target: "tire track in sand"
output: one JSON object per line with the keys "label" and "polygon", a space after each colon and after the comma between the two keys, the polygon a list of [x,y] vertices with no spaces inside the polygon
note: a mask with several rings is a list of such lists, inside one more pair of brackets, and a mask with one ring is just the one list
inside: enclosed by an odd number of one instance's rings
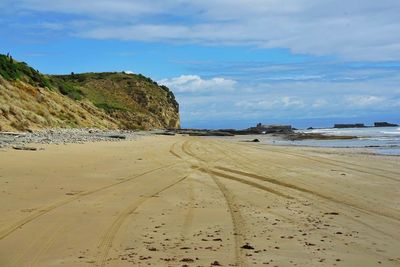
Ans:
{"label": "tire track in sand", "polygon": [[237,266],[248,266],[242,256],[241,246],[245,243],[244,237],[245,235],[243,219],[240,211],[236,208],[234,200],[232,195],[224,185],[213,175],[209,174],[210,176],[218,187],[222,194],[228,207],[232,222],[233,226],[235,245],[235,261]]}
{"label": "tire track in sand", "polygon": [[301,187],[288,183],[280,181],[270,177],[262,176],[256,174],[219,166],[217,166],[214,168],[221,170],[248,177],[267,182],[298,191],[309,194],[331,201],[339,204],[348,206],[361,211],[378,215],[391,219],[398,221],[400,221],[400,218],[391,214],[388,214],[382,211],[378,210],[374,210],[364,207],[360,207],[346,201],[341,201],[333,197],[329,196]]}
{"label": "tire track in sand", "polygon": [[[259,180],[268,182],[301,192],[312,195],[343,205],[347,206],[356,210],[363,213],[377,215],[399,222],[400,218],[384,211],[383,210],[371,209],[367,207],[361,207],[352,203],[348,201],[342,201],[330,196],[325,195],[315,191],[310,190],[305,188],[281,181],[271,177],[263,176],[248,172],[241,171],[230,168],[220,167],[222,166],[217,166],[214,168],[225,171],[233,173],[247,177],[252,178]],[[215,145],[218,151],[219,151],[229,158],[236,162],[234,158],[230,155],[223,151]],[[252,164],[248,158],[241,155],[237,155],[249,161],[248,163]],[[239,163],[241,166],[245,167],[245,164]],[[373,175],[372,172],[368,174]],[[281,152],[285,155],[286,153]]]}
{"label": "tire track in sand", "polygon": [[[267,180],[265,178],[272,179],[272,182],[277,182],[281,183],[281,181],[269,177],[265,177],[258,175],[237,170],[217,166],[216,169],[220,168],[221,170],[229,172],[233,170],[232,173],[249,177],[250,178],[255,178],[263,181]],[[366,227],[376,232],[387,236],[397,240],[396,238],[389,234],[362,221],[363,220],[356,219],[348,215],[344,215],[349,219]],[[372,211],[367,211],[361,208],[350,204],[341,202],[337,200],[333,201],[328,197],[321,195],[321,197],[332,202],[341,204],[347,206],[362,213],[371,214],[371,213],[376,214]],[[287,184],[282,184],[282,186],[289,185],[289,188],[293,189],[297,189],[306,190],[306,193],[310,194],[315,195],[316,192],[303,188],[297,188],[297,186],[293,187],[295,185]],[[368,248],[362,248],[358,248],[358,250],[368,250]],[[231,156],[224,153],[229,159]],[[373,253],[376,254],[375,251],[368,251]],[[201,160],[200,156],[195,158],[197,158]],[[377,254],[378,256],[382,257],[382,255]],[[231,176],[225,178],[233,178]],[[332,210],[328,208],[327,211]],[[385,215],[379,214],[383,217]],[[190,155],[193,155],[192,151]],[[213,173],[217,175],[219,173]],[[234,180],[237,180],[236,176]],[[219,148],[216,149],[220,150]],[[250,174],[250,176],[247,175]],[[327,204],[330,202],[326,203]]]}
{"label": "tire track in sand", "polygon": [[[192,168],[200,170],[202,172],[211,174],[224,178],[236,181],[253,187],[288,199],[294,199],[293,197],[275,190],[260,184],[244,179],[240,178],[230,175],[224,173],[218,172],[212,169],[207,165],[207,168],[202,167],[193,165]],[[183,144],[182,151],[186,154],[196,159],[201,162],[208,164],[209,163],[196,155],[191,151],[189,145],[189,141],[185,141]]]}
{"label": "tire track in sand", "polygon": [[285,194],[265,186],[248,180],[237,177],[227,174],[220,172],[214,170],[209,168],[195,167],[196,168],[200,171],[218,176],[219,177],[228,179],[236,181],[250,186],[276,195],[288,199],[294,199],[292,196]]}
{"label": "tire track in sand", "polygon": [[[235,251],[234,254],[236,266],[247,266],[247,262],[243,259],[241,249],[242,244],[244,244],[244,237],[245,235],[243,219],[240,212],[236,207],[233,196],[230,192],[215,176],[211,171],[210,173],[210,168],[206,167],[192,166],[193,169],[196,169],[209,175],[217,186],[221,193],[228,208],[232,223],[234,233],[233,234]],[[182,144],[182,151],[189,156],[197,160],[200,164],[204,164],[208,167],[208,162],[198,157],[190,150],[189,145],[189,139]]]}
{"label": "tire track in sand", "polygon": [[[359,219],[347,215],[346,217],[351,220],[364,226],[376,232],[388,236],[386,237],[397,239],[392,236],[394,235],[383,231],[378,227],[373,226]],[[213,145],[217,150],[226,155],[226,157],[231,159],[235,162],[237,163],[244,168],[248,165],[246,164],[255,165],[248,158],[242,155],[236,155],[246,160],[247,164],[242,163],[233,158],[232,155],[227,153],[216,145],[217,144],[213,144]],[[345,203],[337,202],[333,202],[334,203],[338,203],[344,205],[344,207],[348,207],[359,212],[369,215],[372,213],[364,210],[360,210],[358,207],[349,206]],[[330,201],[331,203],[332,201],[325,198],[323,199]],[[306,199],[313,200],[309,198],[308,198]],[[249,178],[253,178],[255,177],[251,177]],[[324,205],[328,205],[328,203]],[[237,172],[237,170],[234,171]],[[234,169],[229,169],[232,170]]]}
{"label": "tire track in sand", "polygon": [[[97,261],[95,262],[102,266],[106,266],[109,253],[112,247],[113,241],[118,231],[126,219],[141,205],[145,202],[150,198],[159,194],[165,191],[186,179],[190,175],[186,175],[175,182],[154,193],[153,193],[148,196],[141,199],[129,206],[121,213],[111,225],[106,232],[100,242],[99,248],[101,252]],[[94,264],[95,266],[98,264]]]}
{"label": "tire track in sand", "polygon": [[[396,175],[400,175],[399,173],[395,172],[367,166],[359,165],[360,164],[351,163],[351,165],[363,168],[363,169],[362,169],[352,167],[348,167],[349,163],[343,161],[337,160],[329,159],[319,156],[310,157],[303,155],[295,153],[291,153],[279,151],[273,149],[269,149],[268,151],[285,155],[295,157],[302,158],[311,161],[342,168],[349,170],[358,172],[373,176],[377,176],[383,178],[398,182],[400,182],[400,180],[386,175],[373,172],[370,170],[373,170],[386,173],[391,173]],[[263,150],[262,149],[262,148],[256,146],[252,146],[254,148]],[[369,169],[370,171],[363,170],[365,169]]]}
{"label": "tire track in sand", "polygon": [[55,209],[63,206],[81,198],[113,187],[133,180],[159,170],[171,167],[180,163],[173,163],[149,170],[129,178],[125,178],[124,180],[104,186],[96,189],[83,192],[77,194],[65,200],[57,202],[53,204],[46,207],[42,208],[37,212],[18,221],[5,229],[0,231],[0,240],[5,238],[23,226],[33,221]]}

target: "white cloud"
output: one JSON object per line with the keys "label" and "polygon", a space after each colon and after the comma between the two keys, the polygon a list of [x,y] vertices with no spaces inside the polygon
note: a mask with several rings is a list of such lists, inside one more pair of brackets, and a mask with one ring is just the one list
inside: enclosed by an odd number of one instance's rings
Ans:
{"label": "white cloud", "polygon": [[312,105],[313,108],[321,108],[321,109],[327,106],[328,106],[328,101],[325,99],[316,99]]}
{"label": "white cloud", "polygon": [[123,71],[125,74],[134,74],[134,72],[129,70]]}
{"label": "white cloud", "polygon": [[380,105],[386,102],[388,102],[388,100],[384,97],[369,95],[357,95],[355,96],[347,96],[345,99],[346,102],[351,105],[358,107],[366,107]]}
{"label": "white cloud", "polygon": [[244,100],[240,100],[235,103],[235,107],[242,108],[248,110],[277,110],[290,109],[294,110],[303,108],[305,105],[304,100],[297,97],[281,96],[264,97],[266,99],[260,100],[249,100],[251,99]]}
{"label": "white cloud", "polygon": [[293,97],[284,96],[286,97],[282,97],[281,101],[282,101],[283,106],[286,108],[298,107],[302,107],[304,106],[304,102],[300,99],[297,99]]}
{"label": "white cloud", "polygon": [[[296,53],[303,53],[317,55],[338,55],[346,59],[369,60],[389,60],[400,59],[400,36],[398,32],[400,25],[400,2],[396,0],[363,0],[349,0],[344,3],[338,0],[288,0],[283,3],[277,0],[222,0],[218,1],[204,0],[185,1],[179,0],[156,0],[152,1],[138,0],[133,1],[125,0],[72,1],[68,0],[21,0],[16,2],[8,0],[16,9],[26,11],[45,11],[76,15],[89,22],[70,29],[80,36],[91,38],[151,41],[166,41],[184,43],[247,45],[268,48],[287,48]],[[180,18],[161,22],[163,17]]]}
{"label": "white cloud", "polygon": [[234,90],[235,84],[236,86],[236,81],[219,77],[217,77],[210,79],[203,79],[197,75],[183,75],[173,78],[160,80],[158,83],[170,87],[173,91],[177,93],[192,92],[192,93],[196,92],[219,91],[225,91]]}

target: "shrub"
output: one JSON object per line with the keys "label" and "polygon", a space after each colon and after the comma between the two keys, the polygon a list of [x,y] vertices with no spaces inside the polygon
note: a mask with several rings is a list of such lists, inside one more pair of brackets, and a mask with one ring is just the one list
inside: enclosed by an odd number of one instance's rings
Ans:
{"label": "shrub", "polygon": [[80,89],[69,83],[65,82],[64,83],[60,83],[58,86],[58,88],[61,94],[65,95],[74,100],[81,100],[84,94]]}
{"label": "shrub", "polygon": [[50,83],[48,78],[36,70],[30,67],[24,62],[18,62],[13,60],[11,56],[0,55],[0,75],[7,80],[15,80],[24,79],[29,83],[37,86],[50,88]]}
{"label": "shrub", "polygon": [[108,112],[115,111],[127,111],[127,109],[119,106],[117,105],[106,103],[95,103],[94,105],[97,107],[102,109]]}

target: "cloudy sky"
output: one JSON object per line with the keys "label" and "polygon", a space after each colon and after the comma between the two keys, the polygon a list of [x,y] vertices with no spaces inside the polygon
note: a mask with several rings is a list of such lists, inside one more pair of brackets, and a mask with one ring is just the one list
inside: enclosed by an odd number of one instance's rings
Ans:
{"label": "cloudy sky", "polygon": [[299,127],[312,126],[328,126],[335,122],[369,122],[376,120],[400,121],[400,6],[399,0],[323,0],[152,0],[93,0],[0,0],[0,54],[9,52],[16,58],[27,62],[44,73],[61,73],[99,71],[130,71],[144,74],[171,88],[175,93],[181,105],[182,127],[208,127],[213,128],[234,127],[241,128],[258,122],[271,123],[291,123]]}

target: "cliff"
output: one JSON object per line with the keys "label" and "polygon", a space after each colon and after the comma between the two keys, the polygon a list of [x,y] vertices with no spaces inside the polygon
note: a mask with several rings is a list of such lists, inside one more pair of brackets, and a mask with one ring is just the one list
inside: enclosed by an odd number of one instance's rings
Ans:
{"label": "cliff", "polygon": [[160,86],[149,78],[142,75],[119,73],[90,73],[52,76],[42,74],[25,63],[16,61],[8,56],[0,55],[0,130],[4,131],[13,130],[21,131],[57,127],[65,128],[76,127],[91,127],[113,129],[133,129],[180,128],[179,111],[179,106],[172,92],[166,86]]}

